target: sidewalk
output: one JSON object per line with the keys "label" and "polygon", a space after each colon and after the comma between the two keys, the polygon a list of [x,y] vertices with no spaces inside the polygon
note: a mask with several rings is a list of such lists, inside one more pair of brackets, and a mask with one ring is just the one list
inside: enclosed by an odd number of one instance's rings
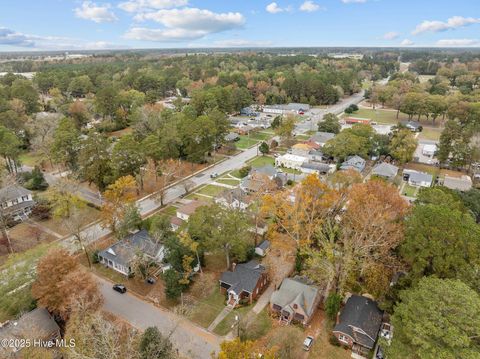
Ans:
{"label": "sidewalk", "polygon": [[228,306],[225,306],[225,307],[214,320],[209,326],[207,329],[210,332],[212,332],[216,327],[232,310],[232,308]]}

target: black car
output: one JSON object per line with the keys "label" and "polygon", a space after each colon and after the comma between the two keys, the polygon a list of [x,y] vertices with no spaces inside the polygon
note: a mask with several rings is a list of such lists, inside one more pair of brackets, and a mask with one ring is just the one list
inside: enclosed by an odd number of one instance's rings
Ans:
{"label": "black car", "polygon": [[116,284],[113,286],[113,290],[114,290],[122,294],[126,293],[127,289],[124,285],[120,284]]}

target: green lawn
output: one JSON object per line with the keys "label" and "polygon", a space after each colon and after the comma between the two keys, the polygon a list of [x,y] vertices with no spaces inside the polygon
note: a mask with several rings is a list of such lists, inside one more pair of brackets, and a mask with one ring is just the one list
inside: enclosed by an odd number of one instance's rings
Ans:
{"label": "green lawn", "polygon": [[242,135],[240,136],[240,140],[236,142],[236,147],[240,149],[246,149],[254,145],[260,141],[257,139],[251,138],[253,137],[248,138],[248,136]]}
{"label": "green lawn", "polygon": [[298,140],[304,141],[308,140],[311,136],[306,135],[302,134],[301,134],[294,137]]}
{"label": "green lawn", "polygon": [[240,181],[236,180],[237,179],[223,178],[219,178],[221,179],[216,179],[215,182],[216,182],[228,185],[235,186],[239,185]]}
{"label": "green lawn", "polygon": [[254,168],[257,168],[262,167],[268,165],[272,165],[272,167],[275,163],[275,159],[273,157],[265,156],[259,156],[250,161],[248,164]]}
{"label": "green lawn", "polygon": [[420,132],[419,137],[421,139],[429,140],[433,140],[438,141],[442,132],[442,130],[438,128],[423,128],[422,132]]}
{"label": "green lawn", "polygon": [[417,188],[406,184],[403,188],[402,192],[403,192],[402,194],[409,197],[415,197],[416,191],[417,193]]}
{"label": "green lawn", "polygon": [[225,318],[222,322],[220,322],[214,330],[214,333],[222,336],[228,334],[231,330],[232,332],[232,326],[236,323],[235,318],[236,315],[240,315],[240,321],[242,317],[246,316],[248,312],[249,312],[253,305],[248,305],[250,306],[245,306],[231,311]]}
{"label": "green lawn", "polygon": [[287,173],[294,174],[298,175],[302,173],[301,171],[295,169],[280,167],[281,171]]}
{"label": "green lawn", "polygon": [[19,157],[20,163],[25,165],[33,167],[40,164],[42,160],[42,158],[41,156],[31,152],[27,152],[29,153],[22,153]]}
{"label": "green lawn", "polygon": [[201,194],[202,194],[214,197],[218,195],[222,192],[225,191],[225,188],[220,186],[210,185],[206,185],[195,192]]}
{"label": "green lawn", "polygon": [[176,215],[177,207],[171,205],[167,207],[161,212],[161,213],[169,215],[174,216]]}
{"label": "green lawn", "polygon": [[251,133],[250,136],[251,139],[256,139],[262,141],[264,141],[272,137],[272,134],[263,132],[253,132],[255,133]]}
{"label": "green lawn", "polygon": [[394,125],[398,123],[399,121],[407,119],[407,116],[403,114],[400,114],[398,120],[396,117],[396,111],[377,109],[376,110],[370,109],[364,109],[362,108],[350,115],[345,116],[349,116],[369,119],[376,122],[380,124],[387,124]]}
{"label": "green lawn", "polygon": [[225,296],[221,294],[219,289],[217,286],[210,295],[196,303],[188,317],[192,321],[205,328],[207,328],[224,308],[225,306]]}
{"label": "green lawn", "polygon": [[193,200],[197,200],[205,202],[213,202],[213,198],[209,197],[207,197],[194,193],[192,193],[185,197],[187,199]]}

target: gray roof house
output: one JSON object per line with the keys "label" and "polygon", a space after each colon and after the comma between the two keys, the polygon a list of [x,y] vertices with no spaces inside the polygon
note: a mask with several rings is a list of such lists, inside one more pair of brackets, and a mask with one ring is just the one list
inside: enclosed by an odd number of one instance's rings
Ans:
{"label": "gray roof house", "polygon": [[98,254],[100,262],[116,271],[125,275],[129,275],[132,271],[131,264],[137,255],[144,255],[151,260],[159,264],[163,259],[165,255],[165,249],[163,245],[154,241],[149,235],[146,229],[130,234],[123,239],[115,243]]}
{"label": "gray roof house", "polygon": [[[60,339],[60,328],[48,311],[44,308],[37,308],[24,314],[17,320],[7,322],[0,327],[0,340],[7,339],[11,340],[20,339],[41,340],[47,342],[57,339]],[[0,358],[22,358],[21,351],[21,347],[0,346]]]}
{"label": "gray roof house", "polygon": [[263,240],[259,245],[255,247],[255,253],[260,256],[263,257],[266,255],[270,247],[270,241],[267,240]]}
{"label": "gray roof house", "polygon": [[234,132],[229,132],[225,137],[225,141],[230,142],[238,141],[240,138],[239,134]]}
{"label": "gray roof house", "polygon": [[427,173],[418,171],[405,169],[403,172],[403,176],[405,180],[407,180],[409,185],[413,186],[424,187],[431,187],[433,176]]}
{"label": "gray roof house", "polygon": [[35,203],[33,199],[31,191],[23,187],[16,184],[12,184],[7,186],[0,189],[0,203],[1,209],[4,215],[16,221],[22,221],[28,218]]}
{"label": "gray roof house", "polygon": [[351,156],[347,157],[346,161],[343,162],[340,167],[341,170],[345,170],[352,169],[362,172],[365,167],[366,163],[364,159],[357,155],[353,155],[355,156]]}
{"label": "gray roof house", "polygon": [[273,292],[270,299],[270,306],[272,311],[279,313],[281,322],[288,324],[292,321],[297,321],[305,325],[309,323],[316,310],[317,309],[322,297],[320,289],[312,284],[304,277],[297,276],[293,278],[285,278],[282,282],[280,288]]}
{"label": "gray roof house", "polygon": [[351,347],[353,351],[359,354],[365,354],[374,347],[380,329],[382,324],[383,313],[378,307],[377,303],[373,300],[363,296],[357,295],[352,295],[347,301],[345,305],[337,319],[337,323],[332,332],[340,342]]}
{"label": "gray roof house", "polygon": [[256,175],[265,175],[272,179],[278,174],[278,171],[274,166],[270,165],[266,165],[261,167],[256,168],[252,168],[249,174],[249,176]]}
{"label": "gray roof house", "polygon": [[327,141],[335,137],[335,135],[334,133],[324,132],[317,132],[308,140],[315,143],[323,147]]}
{"label": "gray roof house", "polygon": [[234,264],[232,271],[223,272],[220,278],[220,290],[228,295],[227,306],[235,307],[241,299],[247,299],[250,304],[257,298],[266,286],[268,282],[266,269],[257,260],[252,260],[246,263]]}
{"label": "gray roof house", "polygon": [[306,162],[301,165],[300,170],[304,173],[309,173],[326,174],[332,172],[332,168],[329,164],[318,162]]}
{"label": "gray roof house", "polygon": [[391,180],[392,179],[397,175],[399,168],[396,166],[392,165],[388,163],[383,162],[381,163],[376,165],[372,170],[372,175],[373,175],[387,179]]}
{"label": "gray roof house", "polygon": [[215,202],[227,208],[244,210],[250,205],[252,201],[252,197],[241,189],[238,187],[233,189],[227,189],[221,193],[218,197],[215,198]]}

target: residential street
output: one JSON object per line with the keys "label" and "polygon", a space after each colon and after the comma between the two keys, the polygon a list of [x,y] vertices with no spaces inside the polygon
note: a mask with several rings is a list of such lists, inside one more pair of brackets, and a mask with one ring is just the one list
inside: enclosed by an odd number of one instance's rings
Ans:
{"label": "residential street", "polygon": [[189,321],[166,310],[160,309],[149,303],[143,301],[131,294],[127,293],[123,294],[113,291],[111,283],[97,277],[100,285],[100,290],[104,297],[104,310],[113,314],[125,320],[140,330],[144,330],[150,326],[157,326],[160,331],[165,335],[171,335],[171,339],[174,345],[185,357],[194,359],[195,358],[201,359],[210,358],[210,354],[214,351],[218,353],[220,344],[223,339],[195,325]]}

